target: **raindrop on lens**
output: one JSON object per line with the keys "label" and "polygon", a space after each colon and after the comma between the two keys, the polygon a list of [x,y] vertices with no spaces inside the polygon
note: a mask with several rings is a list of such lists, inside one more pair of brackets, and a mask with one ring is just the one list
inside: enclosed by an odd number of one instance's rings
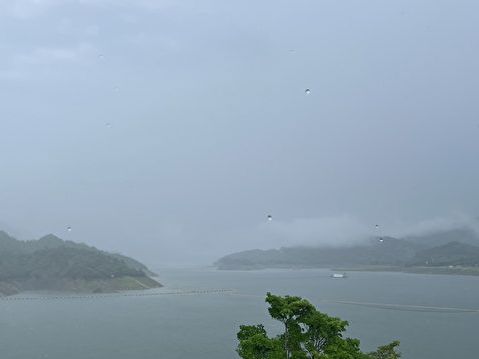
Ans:
{"label": "raindrop on lens", "polygon": [[70,232],[71,232],[72,229],[71,226],[67,226],[67,231]]}
{"label": "raindrop on lens", "polygon": [[267,218],[268,221],[272,221],[272,219],[273,219],[271,215],[268,215]]}
{"label": "raindrop on lens", "polygon": [[308,95],[312,92],[311,91],[308,87],[306,90],[305,88],[305,94]]}

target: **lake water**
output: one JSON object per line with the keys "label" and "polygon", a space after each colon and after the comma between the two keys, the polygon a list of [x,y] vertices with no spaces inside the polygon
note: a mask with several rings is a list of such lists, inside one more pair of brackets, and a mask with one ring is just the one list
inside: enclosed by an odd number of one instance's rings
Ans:
{"label": "lake water", "polygon": [[[479,312],[460,312],[459,309],[479,309],[479,277],[428,275],[393,273],[350,272],[347,279],[332,279],[328,270],[217,271],[213,269],[159,269],[160,279],[166,287],[155,291],[164,294],[147,296],[114,296],[61,299],[38,294],[23,294],[16,297],[33,299],[0,300],[0,350],[2,359],[173,359],[177,358],[214,359],[236,358],[236,333],[240,324],[264,323],[271,332],[279,331],[280,326],[268,318],[264,297],[267,291],[277,294],[289,294],[303,296],[329,314],[338,316],[350,322],[349,335],[361,339],[363,350],[369,350],[381,344],[397,339],[401,340],[401,350],[405,359],[442,359],[479,357],[476,348]],[[233,293],[190,294],[195,289],[235,289]],[[386,307],[360,303],[385,303]],[[170,294],[179,290],[187,293],[182,295]],[[336,303],[339,301],[358,302],[354,304]],[[453,309],[435,309],[430,307]]]}

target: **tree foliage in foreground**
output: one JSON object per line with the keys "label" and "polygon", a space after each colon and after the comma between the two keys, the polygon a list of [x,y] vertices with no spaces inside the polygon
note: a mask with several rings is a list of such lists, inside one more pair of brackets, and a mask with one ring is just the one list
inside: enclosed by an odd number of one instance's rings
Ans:
{"label": "tree foliage in foreground", "polygon": [[271,317],[281,322],[284,329],[283,333],[275,337],[269,337],[263,325],[242,325],[237,335],[239,342],[237,351],[241,358],[246,359],[399,359],[401,354],[396,350],[400,343],[395,341],[387,345],[379,347],[376,351],[368,354],[361,352],[359,339],[344,338],[343,334],[348,326],[348,322],[328,315],[319,311],[308,301],[300,297],[292,296],[280,297],[267,292],[266,301],[269,305],[268,311]]}

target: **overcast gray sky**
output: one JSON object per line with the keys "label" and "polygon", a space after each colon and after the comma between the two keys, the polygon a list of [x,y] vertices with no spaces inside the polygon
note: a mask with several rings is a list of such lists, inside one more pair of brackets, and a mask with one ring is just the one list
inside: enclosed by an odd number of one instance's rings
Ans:
{"label": "overcast gray sky", "polygon": [[[479,214],[479,42],[479,3],[474,0],[343,0],[249,1],[195,0],[0,0],[0,226],[25,239],[49,233],[138,257],[153,265],[209,261],[234,250],[308,243],[343,242],[374,231],[375,223],[387,234],[474,217]],[[275,220],[266,222],[269,213]]]}

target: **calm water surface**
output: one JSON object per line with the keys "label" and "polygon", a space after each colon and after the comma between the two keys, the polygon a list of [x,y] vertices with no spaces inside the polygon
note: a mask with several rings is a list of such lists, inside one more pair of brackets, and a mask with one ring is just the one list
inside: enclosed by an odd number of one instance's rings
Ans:
{"label": "calm water surface", "polygon": [[[0,347],[2,359],[132,359],[173,359],[177,358],[214,359],[238,358],[234,351],[236,344],[235,335],[240,324],[263,322],[272,333],[279,330],[280,326],[268,318],[264,298],[267,291],[279,294],[293,294],[307,298],[325,312],[350,321],[349,335],[360,338],[365,351],[395,339],[401,340],[401,349],[405,359],[441,359],[477,357],[476,343],[479,324],[479,313],[447,310],[441,313],[429,308],[406,307],[415,306],[468,309],[479,309],[479,277],[356,272],[350,272],[348,279],[332,279],[328,270],[217,271],[212,269],[159,269],[160,279],[166,287],[156,291],[165,294],[152,296],[124,296],[63,299],[40,299],[46,295],[32,294],[19,296],[37,299],[0,301]],[[188,291],[196,289],[234,289],[235,293],[187,294],[180,295],[166,294],[177,290]],[[383,308],[366,305],[333,303],[337,301],[389,304]],[[391,304],[408,305],[394,308]]]}

